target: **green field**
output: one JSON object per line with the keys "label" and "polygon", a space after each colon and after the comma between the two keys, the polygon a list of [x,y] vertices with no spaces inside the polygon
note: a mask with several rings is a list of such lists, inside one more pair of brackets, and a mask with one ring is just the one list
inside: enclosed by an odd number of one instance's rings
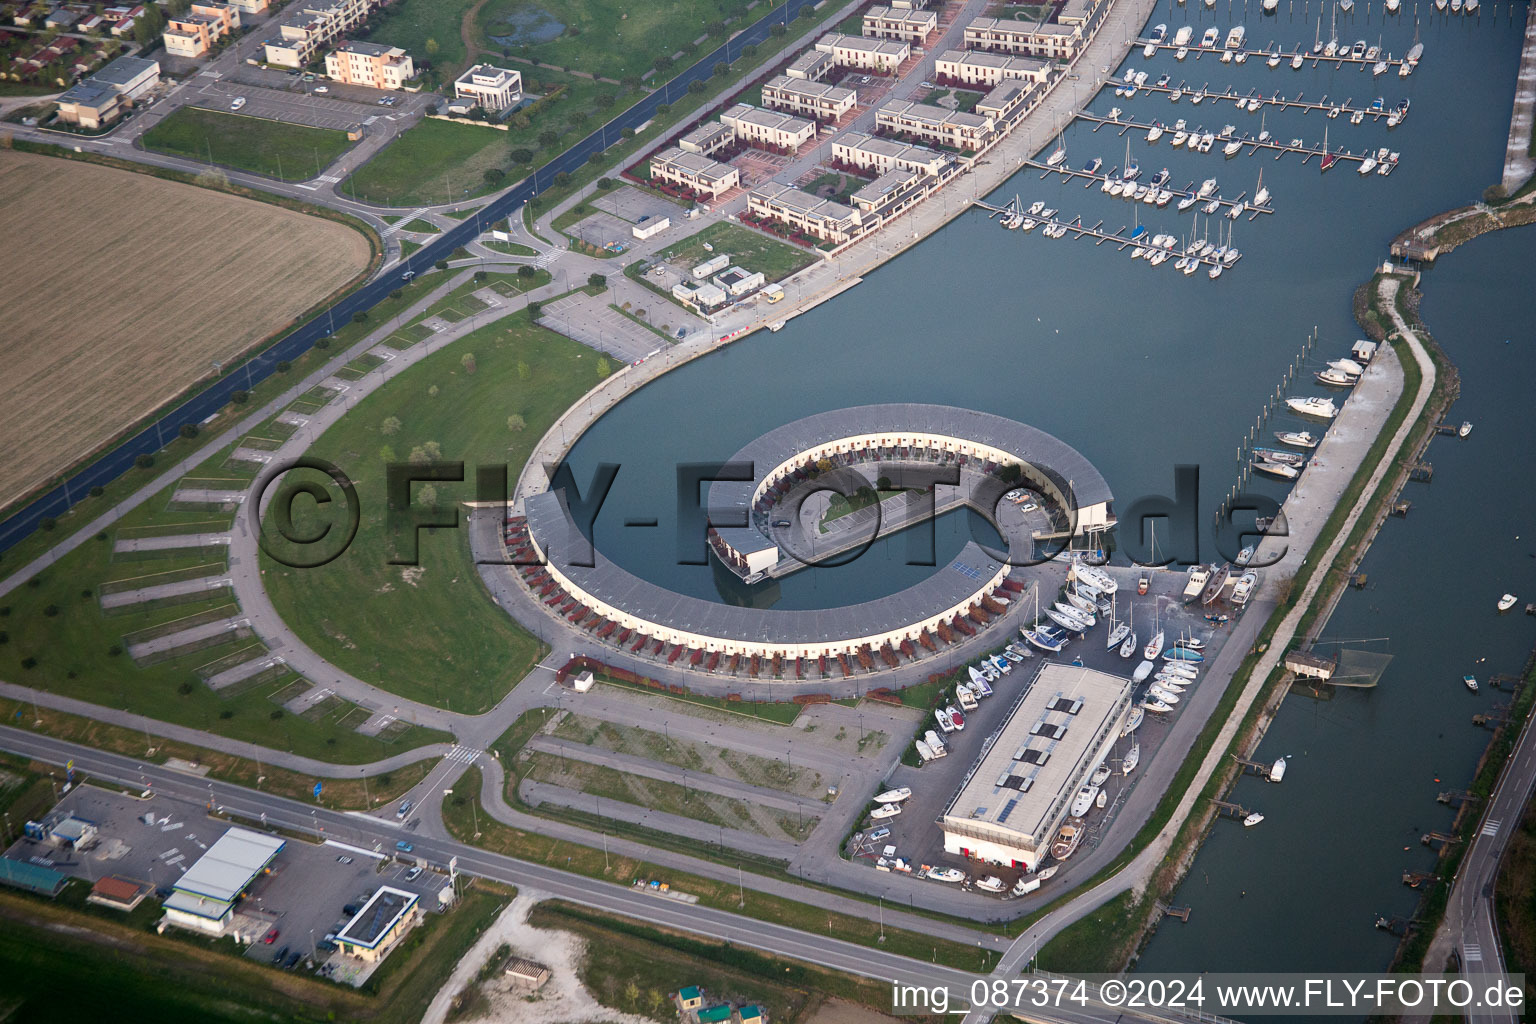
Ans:
{"label": "green field", "polygon": [[436,73],[427,76],[439,82],[450,81],[469,64],[461,29],[465,15],[475,6],[476,0],[395,0],[372,16],[371,27],[366,36],[370,41],[400,46],[412,54],[418,69],[428,64]]}
{"label": "green field", "polygon": [[143,135],[145,149],[244,170],[287,181],[304,181],[316,177],[351,145],[344,132],[315,128],[192,107],[182,107]]}
{"label": "green field", "polygon": [[[587,348],[533,324],[520,311],[437,351],[365,399],[319,439],[309,452],[341,467],[357,485],[362,517],[357,536],[343,556],[317,569],[295,569],[265,562],[267,590],[278,610],[306,643],[342,669],[403,696],[471,713],[486,710],[534,665],[541,645],[487,598],[469,558],[467,529],[421,531],[418,566],[389,564],[394,539],[385,527],[384,462],[410,459],[414,449],[436,443],[442,459],[466,462],[466,483],[438,485],[437,500],[446,511],[475,494],[475,465],[506,465],[513,481],[535,443],[555,417],[598,380],[598,358]],[[524,418],[521,431],[508,425],[512,415]],[[474,354],[473,372],[461,362],[466,354]],[[413,502],[422,502],[421,485],[417,484]]]}
{"label": "green field", "polygon": [[637,95],[617,87],[539,69],[524,79],[546,91],[560,90],[548,103],[512,121],[509,130],[424,118],[367,162],[341,186],[347,194],[372,203],[397,206],[444,205],[485,194],[515,183],[634,101]]}
{"label": "green field", "polygon": [[[727,33],[725,18],[745,19],[733,22],[727,29],[732,32],[767,12],[763,4],[747,13],[748,0],[672,0],[664,4],[636,3],[624,0],[489,0],[478,16],[479,29],[488,51],[502,52],[618,80],[653,69],[657,58],[685,52],[687,62],[719,46]],[[706,34],[709,38],[695,49],[692,42]],[[539,42],[558,31],[557,38]]]}
{"label": "green field", "polygon": [[[657,261],[675,261],[690,267],[715,255],[726,254],[731,256],[733,262],[751,271],[762,272],[770,283],[778,281],[815,262],[817,258],[805,250],[776,240],[732,223],[720,221],[664,249],[657,257]],[[712,245],[713,253],[704,247],[706,243]]]}

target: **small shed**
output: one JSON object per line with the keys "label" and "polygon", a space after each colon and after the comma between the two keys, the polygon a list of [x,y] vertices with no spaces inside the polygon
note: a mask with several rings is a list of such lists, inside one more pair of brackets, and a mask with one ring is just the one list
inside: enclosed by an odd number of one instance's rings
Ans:
{"label": "small shed", "polygon": [[732,1007],[728,1004],[719,1004],[702,1010],[697,1013],[698,1024],[722,1024],[731,1020],[733,1012]]}
{"label": "small shed", "polygon": [[135,909],[151,889],[145,884],[114,876],[105,876],[95,883],[87,899],[91,903],[126,912]]}
{"label": "small shed", "polygon": [[506,976],[522,987],[531,990],[540,988],[550,977],[549,967],[534,961],[514,956],[508,960],[504,969]]}
{"label": "small shed", "polygon": [[741,1008],[738,1012],[740,1020],[740,1024],[765,1024],[765,1018],[760,1008],[755,1005],[749,1005]]}
{"label": "small shed", "polygon": [[666,216],[645,221],[632,227],[632,235],[637,239],[643,240],[654,236],[670,227],[670,219]]}
{"label": "small shed", "polygon": [[693,267],[691,273],[695,279],[703,280],[726,269],[730,264],[730,256],[723,254],[718,254]]}
{"label": "small shed", "polygon": [[1285,668],[1299,676],[1326,681],[1332,677],[1337,668],[1337,660],[1322,657],[1310,651],[1294,650],[1285,655]]}
{"label": "small shed", "polygon": [[571,677],[571,686],[574,691],[580,693],[584,693],[590,690],[594,684],[594,678],[593,673],[589,670],[585,670]]}
{"label": "small shed", "polygon": [[702,1005],[703,997],[701,989],[697,986],[688,986],[678,991],[676,998],[680,1011],[687,1012],[697,1010]]}
{"label": "small shed", "polygon": [[1378,348],[1378,343],[1364,339],[1360,339],[1355,342],[1352,348],[1352,355],[1355,360],[1363,363],[1371,360]]}

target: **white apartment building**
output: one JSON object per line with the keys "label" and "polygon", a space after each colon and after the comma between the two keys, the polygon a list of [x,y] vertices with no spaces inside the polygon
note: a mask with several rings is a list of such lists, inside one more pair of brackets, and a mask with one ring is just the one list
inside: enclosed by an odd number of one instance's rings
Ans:
{"label": "white apartment building", "polygon": [[779,75],[768,81],[762,89],[762,98],[765,106],[777,110],[802,115],[820,121],[834,121],[854,109],[857,101],[857,92],[853,89]]}
{"label": "white apartment building", "polygon": [[836,243],[848,241],[860,234],[866,226],[860,212],[850,207],[815,196],[778,182],[768,182],[749,193],[749,210],[758,216],[784,224],[816,238]]}
{"label": "white apartment building", "polygon": [[653,155],[649,164],[652,179],[680,186],[714,198],[740,184],[739,170],[732,166],[695,153],[685,151],[678,147],[671,147]]}
{"label": "white apartment building", "polygon": [[899,40],[921,44],[937,27],[937,14],[931,11],[893,8],[889,6],[878,5],[871,8],[865,13],[862,24],[863,35],[867,37],[892,40]]}
{"label": "white apartment building", "polygon": [[921,146],[913,145],[858,132],[845,132],[832,141],[832,155],[834,161],[862,171],[873,171],[879,174],[898,169],[932,175],[942,178],[947,177],[954,158]]}
{"label": "white apartment building", "polygon": [[995,123],[991,117],[974,113],[948,110],[937,106],[902,100],[891,100],[877,110],[876,127],[889,134],[910,136],[965,151],[976,151],[991,142],[996,130]]}
{"label": "white apartment building", "polygon": [[936,59],[935,72],[941,80],[959,84],[991,87],[1007,80],[1023,80],[1039,84],[1046,84],[1053,65],[1047,61],[1032,57],[966,50],[947,50]]}
{"label": "white apartment building", "polygon": [[815,122],[780,112],[760,109],[747,104],[738,103],[727,110],[720,117],[721,123],[733,130],[737,138],[750,143],[755,143],[775,150],[791,152],[814,138],[817,130]]}
{"label": "white apartment building", "polygon": [[816,49],[831,56],[837,65],[863,71],[871,71],[882,74],[893,74],[910,55],[910,43],[898,40],[883,40],[833,33],[829,33],[819,39],[815,45]]}
{"label": "white apartment building", "polygon": [[488,64],[479,64],[470,68],[456,79],[454,85],[456,99],[468,100],[488,111],[501,111],[513,108],[523,100],[522,74],[516,70],[499,68]]}

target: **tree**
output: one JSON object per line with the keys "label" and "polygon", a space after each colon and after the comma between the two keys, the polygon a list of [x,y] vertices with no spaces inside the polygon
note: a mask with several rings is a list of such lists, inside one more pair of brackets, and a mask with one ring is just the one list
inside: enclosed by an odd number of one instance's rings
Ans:
{"label": "tree", "polygon": [[493,167],[488,169],[483,172],[482,177],[485,183],[490,187],[497,187],[506,175],[502,169]]}
{"label": "tree", "polygon": [[314,346],[317,349],[323,351],[328,350],[331,344],[331,338],[322,336],[315,341]]}
{"label": "tree", "polygon": [[600,177],[596,183],[597,189],[604,191],[610,190],[615,186],[615,182],[610,177]]}
{"label": "tree", "polygon": [[507,417],[507,426],[510,432],[523,432],[526,428],[526,422],[523,416],[519,414],[514,414]]}
{"label": "tree", "polygon": [[518,277],[525,280],[532,279],[537,273],[534,267],[525,264],[519,267],[516,273]]}
{"label": "tree", "polygon": [[364,310],[357,310],[352,317],[352,321],[356,323],[362,323],[367,321],[369,317],[368,312]]}
{"label": "tree", "polygon": [[238,389],[231,393],[230,399],[233,404],[240,405],[246,404],[249,399],[249,392],[243,389]]}
{"label": "tree", "polygon": [[743,47],[741,52],[743,57],[748,58],[752,58],[757,56],[759,52],[759,47],[755,44],[748,44]]}
{"label": "tree", "polygon": [[379,457],[381,462],[386,465],[392,464],[398,462],[398,456],[393,446],[387,444],[382,446],[379,451]]}
{"label": "tree", "polygon": [[146,46],[159,40],[163,33],[165,25],[164,18],[157,4],[146,4],[142,14],[135,20],[134,29],[134,38],[140,44]]}
{"label": "tree", "polygon": [[588,286],[595,288],[602,288],[606,287],[606,279],[605,275],[598,273],[591,273],[588,279]]}
{"label": "tree", "polygon": [[540,148],[547,149],[556,145],[559,140],[559,135],[552,130],[546,129],[539,133],[537,138]]}
{"label": "tree", "polygon": [[583,127],[590,121],[590,114],[586,111],[576,111],[571,114],[571,121],[578,127]]}
{"label": "tree", "polygon": [[472,375],[476,372],[477,368],[476,358],[473,352],[466,352],[461,357],[460,361],[462,366],[468,374]]}
{"label": "tree", "polygon": [[717,63],[713,70],[714,77],[721,78],[727,77],[730,73],[730,65],[723,61]]}
{"label": "tree", "polygon": [[641,87],[642,81],[639,75],[633,74],[622,76],[620,81],[624,89],[629,90],[637,90]]}
{"label": "tree", "polygon": [[785,25],[781,23],[776,23],[770,27],[770,34],[776,37],[782,37],[787,33],[787,29]]}
{"label": "tree", "polygon": [[597,165],[603,163],[605,158],[603,152],[599,151],[595,151],[588,155],[587,162],[592,165]]}
{"label": "tree", "polygon": [[383,420],[380,427],[381,434],[385,436],[392,436],[399,432],[402,426],[402,422],[398,417],[391,415]]}
{"label": "tree", "polygon": [[536,320],[542,315],[542,304],[538,302],[529,302],[526,308],[531,319]]}
{"label": "tree", "polygon": [[635,981],[632,978],[625,987],[624,994],[626,1005],[633,1008],[638,1006],[641,993]]}
{"label": "tree", "polygon": [[146,469],[153,467],[155,461],[153,454],[141,454],[135,457],[134,463],[137,468]]}
{"label": "tree", "polygon": [[483,283],[488,277],[488,273],[483,270],[477,270],[473,276],[474,283]]}
{"label": "tree", "polygon": [[197,437],[199,430],[196,424],[190,423],[183,423],[178,432],[182,438],[191,439]]}
{"label": "tree", "polygon": [[422,444],[413,446],[408,456],[408,461],[414,463],[441,461],[442,453],[440,444],[435,441],[428,441]]}
{"label": "tree", "polygon": [[600,108],[607,108],[611,107],[617,102],[618,94],[615,92],[608,92],[604,91],[596,95],[593,102]]}
{"label": "tree", "polygon": [[659,74],[664,74],[672,69],[675,63],[673,59],[667,55],[657,56],[654,62],[655,69]]}
{"label": "tree", "polygon": [[605,379],[612,373],[612,365],[606,356],[600,356],[597,363],[597,374],[600,379]]}
{"label": "tree", "polygon": [[449,265],[447,259],[439,259],[434,264],[435,268],[440,271],[444,271],[448,269]]}
{"label": "tree", "polygon": [[672,111],[672,105],[665,103],[657,105],[656,112],[657,116],[664,118],[668,116]]}
{"label": "tree", "polygon": [[389,297],[393,299],[400,299],[403,295],[403,288],[394,288],[389,293]]}
{"label": "tree", "polygon": [[1001,467],[998,473],[999,479],[1006,484],[1013,485],[1019,483],[1023,476],[1023,469],[1018,463],[1010,463]]}
{"label": "tree", "polygon": [[707,88],[703,81],[695,80],[688,85],[688,92],[695,94],[703,93]]}
{"label": "tree", "polygon": [[430,57],[435,57],[440,50],[440,46],[434,38],[428,38],[425,42],[424,47],[425,53]]}
{"label": "tree", "polygon": [[526,148],[514,148],[509,152],[509,157],[512,162],[520,165],[529,163],[533,158],[533,152]]}
{"label": "tree", "polygon": [[570,184],[571,180],[571,175],[567,172],[561,171],[554,174],[553,183],[557,186],[563,187]]}
{"label": "tree", "polygon": [[436,489],[432,484],[428,483],[421,486],[417,493],[418,502],[422,505],[428,507],[432,507],[436,506],[438,497]]}
{"label": "tree", "polygon": [[276,363],[275,368],[276,372],[282,374],[288,373],[291,368],[291,363],[286,360],[281,360]]}

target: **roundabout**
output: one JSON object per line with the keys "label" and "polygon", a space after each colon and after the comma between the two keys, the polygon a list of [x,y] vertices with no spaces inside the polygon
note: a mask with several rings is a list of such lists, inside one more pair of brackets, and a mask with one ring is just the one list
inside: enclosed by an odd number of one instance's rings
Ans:
{"label": "roundabout", "polygon": [[548,490],[524,498],[521,515],[509,516],[504,537],[511,567],[540,606],[591,641],[682,669],[798,679],[896,668],[959,645],[1000,619],[1025,587],[1020,571],[1071,547],[1097,548],[1115,523],[1109,486],[1085,456],[1054,436],[1015,420],[948,406],[890,403],[836,410],[800,419],[769,432],[738,451],[708,490],[705,519],[710,557],[748,586],[807,568],[853,558],[877,538],[926,523],[964,505],[996,526],[1002,546],[969,541],[957,556],[920,583],[879,599],[834,609],[786,610],[730,605],[677,593],[636,576],[594,548],[577,527],[562,491]]}

